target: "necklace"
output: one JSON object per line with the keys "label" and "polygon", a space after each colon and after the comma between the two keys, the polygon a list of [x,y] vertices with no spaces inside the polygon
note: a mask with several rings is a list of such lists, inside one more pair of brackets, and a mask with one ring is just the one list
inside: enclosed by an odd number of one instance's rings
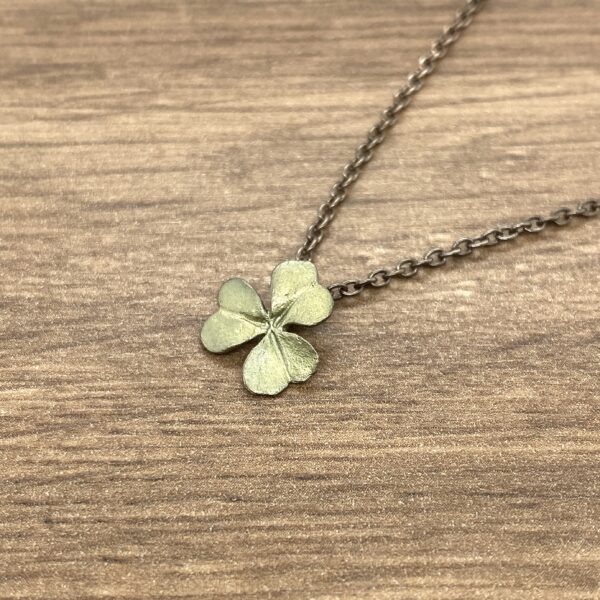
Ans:
{"label": "necklace", "polygon": [[201,341],[209,352],[222,353],[260,336],[261,340],[248,354],[243,367],[243,380],[247,389],[256,394],[277,395],[292,382],[304,382],[317,370],[318,356],[312,345],[298,335],[285,329],[290,325],[313,326],[325,320],[332,312],[335,300],[359,294],[367,287],[376,288],[387,286],[393,278],[410,278],[424,268],[435,268],[446,264],[448,259],[466,256],[481,248],[512,240],[525,233],[531,234],[541,232],[547,225],[563,226],[578,218],[587,218],[600,215],[600,201],[591,199],[573,208],[563,207],[546,216],[532,216],[514,224],[498,226],[475,237],[460,237],[447,249],[436,247],[431,249],[421,258],[407,258],[390,268],[380,268],[361,278],[352,279],[325,287],[319,283],[316,268],[312,262],[313,253],[322,240],[326,229],[334,218],[338,206],[345,200],[352,185],[358,178],[400,113],[407,108],[437,64],[468,27],[485,0],[467,0],[450,25],[434,40],[428,53],[420,58],[418,68],[408,76],[406,83],[394,96],[393,100],[356,150],[355,157],[343,168],[341,176],[331,189],[329,199],[319,207],[316,219],[307,230],[305,241],[298,250],[295,259],[283,262],[274,269],[271,279],[271,305],[267,310],[256,292],[244,279],[230,278],[221,287],[218,294],[218,310],[205,321],[201,331]]}

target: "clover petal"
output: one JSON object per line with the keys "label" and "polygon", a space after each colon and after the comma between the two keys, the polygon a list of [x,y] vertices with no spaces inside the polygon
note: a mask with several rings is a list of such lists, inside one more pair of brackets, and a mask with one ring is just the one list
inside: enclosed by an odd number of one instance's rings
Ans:
{"label": "clover petal", "polygon": [[204,324],[201,331],[201,340],[206,349],[212,352],[221,353],[246,342],[268,331],[268,316],[260,298],[253,288],[245,280],[238,278],[232,278],[225,282],[220,289],[218,296],[219,310],[210,316]]}
{"label": "clover petal", "polygon": [[286,261],[277,266],[273,272],[271,280],[271,314],[280,328],[288,324],[315,325],[327,318],[333,310],[333,299],[330,291],[318,283],[316,267],[310,262],[306,261]]}
{"label": "clover petal", "polygon": [[333,299],[329,290],[319,284],[315,267],[310,262],[288,261],[281,264],[274,270],[271,283],[272,297],[272,309],[267,311],[253,288],[243,279],[236,278],[225,281],[218,294],[218,310],[206,320],[201,331],[201,340],[207,350],[218,353],[223,352],[261,335],[265,336],[248,355],[243,368],[243,380],[248,389],[257,394],[275,395],[287,387],[289,383],[305,381],[315,372],[318,364],[318,356],[312,345],[297,335],[284,330],[288,324],[315,325],[329,316],[333,307]]}
{"label": "clover petal", "polygon": [[249,390],[257,394],[275,395],[287,387],[290,382],[298,382],[307,380],[316,370],[318,363],[318,355],[312,346],[298,335],[280,330],[272,329],[267,334],[249,354],[244,364],[243,371],[244,383]]}

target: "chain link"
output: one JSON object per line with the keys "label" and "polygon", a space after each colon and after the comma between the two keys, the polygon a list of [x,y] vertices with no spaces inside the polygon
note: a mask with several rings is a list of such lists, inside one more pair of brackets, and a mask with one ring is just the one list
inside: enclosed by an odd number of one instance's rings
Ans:
{"label": "chain link", "polygon": [[428,76],[433,72],[438,62],[446,55],[448,50],[459,38],[462,33],[471,23],[473,17],[486,0],[466,0],[464,7],[456,13],[454,20],[432,43],[429,52],[420,58],[418,68],[408,76],[406,84],[394,95],[393,101],[383,112],[381,117],[368,133],[366,140],[357,147],[354,158],[344,166],[341,176],[331,189],[329,199],[319,207],[316,219],[308,229],[305,242],[298,250],[296,256],[297,260],[311,260],[312,253],[323,238],[325,229],[335,217],[337,207],[346,199],[349,189],[358,178],[366,164],[372,159],[375,150],[383,141],[388,130],[393,127],[399,114],[411,103],[413,96],[419,92]]}
{"label": "chain link", "polygon": [[381,268],[374,271],[365,278],[361,279],[353,279],[332,285],[328,287],[335,301],[344,297],[355,296],[368,287],[383,287],[389,284],[393,278],[409,278],[415,276],[424,267],[435,268],[446,264],[449,257],[463,257],[471,254],[477,249],[488,246],[494,246],[501,243],[513,240],[524,233],[534,234],[543,231],[548,224],[559,226],[567,225],[577,218],[590,218],[600,215],[600,199],[590,199],[574,208],[562,207],[547,216],[535,215],[515,224],[498,226],[475,237],[463,237],[456,240],[448,250],[438,247],[432,248],[421,259],[409,258],[403,260],[391,268]]}
{"label": "chain link", "polygon": [[[296,253],[297,260],[311,260],[313,251],[323,239],[325,230],[335,217],[337,207],[346,200],[350,187],[360,176],[365,166],[373,157],[375,150],[383,141],[388,130],[396,124],[399,114],[408,107],[415,95],[421,90],[426,79],[434,70],[437,64],[471,23],[474,16],[486,0],[466,0],[462,9],[457,12],[453,21],[432,43],[429,52],[420,58],[418,68],[409,75],[406,83],[394,96],[393,101],[383,112],[380,118],[367,134],[366,140],[357,147],[354,158],[344,166],[341,176],[331,189],[329,199],[319,207],[316,218],[307,231],[306,240]],[[439,247],[431,248],[421,259],[407,258],[391,268],[380,268],[370,273],[366,278],[349,280],[328,286],[334,300],[357,295],[368,287],[377,288],[387,286],[393,278],[413,278],[423,267],[434,268],[446,265],[448,258],[468,256],[481,247],[492,246],[515,239],[523,233],[540,233],[549,224],[559,226],[567,225],[576,217],[588,218],[600,215],[600,200],[590,199],[574,208],[562,207],[547,216],[534,215],[514,225],[502,225],[487,231],[476,237],[463,237],[456,240],[448,250]]]}

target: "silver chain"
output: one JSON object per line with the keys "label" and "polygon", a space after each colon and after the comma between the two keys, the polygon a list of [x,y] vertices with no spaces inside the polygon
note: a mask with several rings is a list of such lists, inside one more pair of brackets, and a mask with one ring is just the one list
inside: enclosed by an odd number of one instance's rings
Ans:
{"label": "silver chain", "polygon": [[313,251],[323,239],[325,229],[334,218],[337,207],[345,200],[350,187],[357,180],[365,166],[372,159],[375,150],[383,141],[387,132],[397,121],[397,116],[411,103],[412,99],[422,88],[425,80],[434,70],[438,62],[446,55],[449,48],[457,41],[464,30],[470,25],[475,14],[486,0],[467,0],[464,6],[456,15],[452,23],[434,40],[428,53],[420,58],[418,68],[408,76],[406,84],[394,95],[393,101],[383,112],[379,120],[369,131],[366,140],[357,147],[354,158],[343,168],[341,176],[331,189],[329,199],[319,207],[316,219],[307,231],[305,241],[296,254],[297,260],[310,260]]}
{"label": "silver chain", "polygon": [[600,215],[600,200],[591,199],[574,208],[562,207],[547,216],[532,216],[518,223],[511,225],[503,225],[489,230],[476,237],[463,237],[455,241],[448,250],[439,247],[435,247],[426,252],[421,259],[411,258],[404,259],[392,268],[382,268],[374,271],[365,278],[361,279],[353,279],[329,286],[330,291],[335,300],[345,297],[355,296],[368,287],[380,288],[388,285],[392,279],[397,277],[408,278],[416,275],[420,269],[425,267],[434,268],[445,265],[450,257],[462,257],[472,254],[474,250],[512,240],[524,233],[540,233],[548,224],[563,226],[571,223],[574,218],[588,218]]}
{"label": "silver chain", "polygon": [[[382,143],[388,130],[396,124],[398,115],[411,103],[412,99],[422,88],[425,80],[434,70],[437,64],[468,27],[477,11],[481,8],[486,0],[466,0],[465,5],[457,12],[453,21],[432,43],[429,52],[420,58],[418,68],[408,76],[406,84],[394,95],[393,101],[383,112],[379,120],[368,132],[366,140],[357,147],[354,158],[343,168],[341,176],[331,189],[329,199],[319,207],[316,218],[307,231],[305,241],[296,254],[297,260],[311,260],[313,251],[323,239],[325,230],[335,217],[337,207],[346,200],[350,187],[360,176],[365,166],[373,157],[375,149]],[[408,278],[417,274],[422,267],[434,268],[446,264],[448,258],[468,256],[478,248],[496,245],[516,238],[523,233],[539,233],[549,224],[560,226],[568,224],[576,217],[589,218],[600,214],[600,200],[591,199],[574,208],[563,207],[547,216],[533,216],[513,225],[503,225],[489,230],[476,237],[464,237],[456,240],[447,251],[439,246],[431,249],[420,259],[406,258],[393,267],[377,269],[364,278],[352,279],[328,286],[335,300],[356,295],[368,287],[378,288],[388,285],[392,279],[397,277]]]}

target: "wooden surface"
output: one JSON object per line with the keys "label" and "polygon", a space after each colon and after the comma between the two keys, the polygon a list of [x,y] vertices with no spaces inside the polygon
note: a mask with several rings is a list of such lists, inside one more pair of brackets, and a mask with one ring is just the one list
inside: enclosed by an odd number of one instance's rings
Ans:
{"label": "wooden surface", "polygon": [[[598,314],[600,221],[589,222],[508,245],[337,306],[330,320],[305,334],[321,353],[322,365],[312,380],[273,399],[251,397],[241,386],[241,368],[247,349],[220,358],[199,350],[198,324],[214,310],[217,289],[224,278],[240,274],[265,292],[272,266],[292,255],[341,166],[432,38],[452,16],[456,1],[328,1],[2,0],[0,117],[0,389],[0,597],[8,599],[193,598],[230,599],[597,598],[600,571],[599,360]],[[360,180],[315,259],[323,282],[332,283],[495,225],[598,195],[600,135],[600,4],[596,1],[493,1],[440,68]]]}

